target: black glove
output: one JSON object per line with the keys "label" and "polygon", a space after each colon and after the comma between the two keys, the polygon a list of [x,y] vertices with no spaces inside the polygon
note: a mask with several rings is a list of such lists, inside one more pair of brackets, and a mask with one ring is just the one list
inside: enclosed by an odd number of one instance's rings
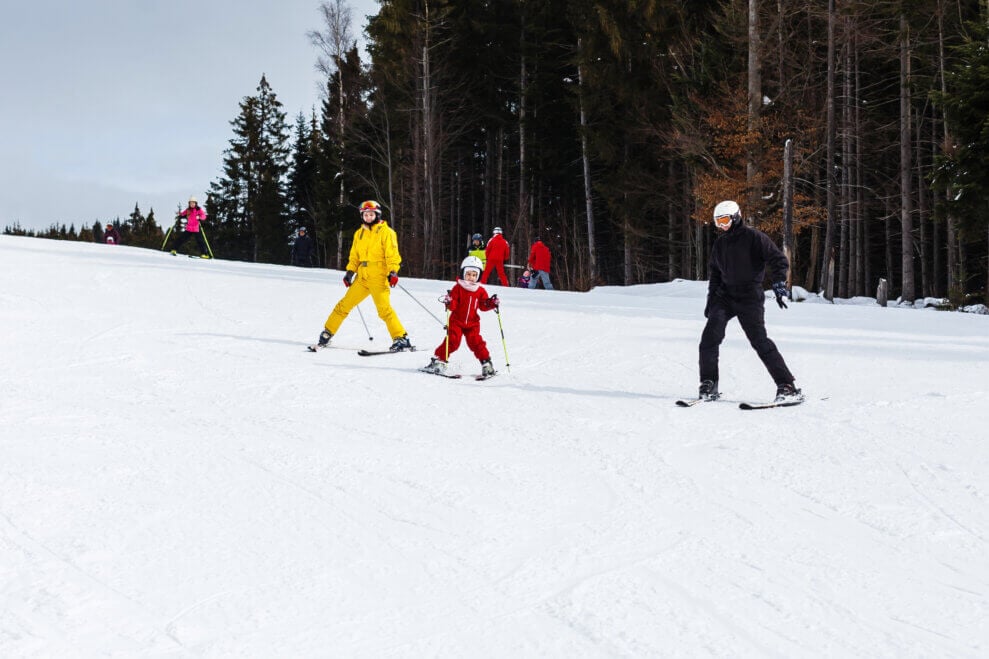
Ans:
{"label": "black glove", "polygon": [[771,284],[776,298],[776,301],[780,308],[784,309],[788,308],[783,298],[789,297],[789,293],[787,289],[785,281],[781,281]]}
{"label": "black glove", "polygon": [[352,283],[354,277],[356,273],[352,271],[347,270],[345,275],[343,278],[344,286],[349,288]]}

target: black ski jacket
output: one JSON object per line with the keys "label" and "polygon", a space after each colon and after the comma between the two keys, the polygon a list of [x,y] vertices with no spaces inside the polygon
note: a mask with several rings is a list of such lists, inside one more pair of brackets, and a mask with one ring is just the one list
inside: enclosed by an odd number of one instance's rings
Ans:
{"label": "black ski jacket", "polygon": [[293,245],[291,256],[293,265],[308,267],[312,265],[312,258],[315,245],[313,240],[307,235],[301,235],[296,238]]}
{"label": "black ski jacket", "polygon": [[718,237],[713,245],[709,263],[709,280],[708,303],[713,296],[736,301],[755,299],[764,299],[763,284],[768,269],[771,282],[785,281],[789,265],[786,257],[767,235],[756,229],[738,223]]}

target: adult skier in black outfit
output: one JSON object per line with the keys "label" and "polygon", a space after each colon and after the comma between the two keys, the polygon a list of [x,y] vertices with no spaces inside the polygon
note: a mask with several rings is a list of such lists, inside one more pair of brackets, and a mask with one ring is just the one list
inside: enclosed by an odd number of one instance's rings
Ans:
{"label": "adult skier in black outfit", "polygon": [[297,232],[297,236],[293,244],[291,254],[291,259],[292,265],[303,267],[311,267],[313,264],[313,254],[315,247],[314,241],[308,235],[305,227],[300,227]]}
{"label": "adult skier in black outfit", "polygon": [[763,233],[744,224],[738,204],[733,201],[723,201],[714,208],[714,222],[721,234],[714,243],[709,262],[709,288],[704,314],[707,319],[699,347],[700,398],[713,400],[718,398],[718,369],[719,347],[724,338],[727,323],[736,315],[745,334],[777,385],[776,402],[803,400],[802,392],[794,386],[794,379],[773,341],[768,338],[764,321],[765,297],[762,286],[768,268],[777,302],[781,308],[787,308],[783,298],[789,297],[785,282],[789,263],[781,250]]}

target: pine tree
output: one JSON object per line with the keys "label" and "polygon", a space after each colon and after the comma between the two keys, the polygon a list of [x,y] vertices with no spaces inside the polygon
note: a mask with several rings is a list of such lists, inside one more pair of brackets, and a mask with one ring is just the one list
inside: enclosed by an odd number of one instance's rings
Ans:
{"label": "pine tree", "polygon": [[232,123],[234,135],[224,156],[224,176],[212,184],[207,212],[211,214],[218,229],[212,239],[214,251],[224,256],[259,262],[286,263],[288,258],[288,221],[284,179],[287,169],[289,131],[281,103],[262,74],[256,96],[245,97],[240,104],[241,113]]}
{"label": "pine tree", "polygon": [[[935,176],[936,187],[940,190],[953,190],[953,195],[948,201],[950,207],[948,212],[960,219],[959,228],[963,238],[975,242],[989,241],[987,234],[989,230],[989,188],[986,183],[989,179],[989,30],[983,22],[969,25],[970,33],[963,43],[955,48],[956,62],[947,73],[946,85],[947,93],[935,94],[935,99],[946,109],[951,121],[950,129],[956,147],[941,157]],[[989,268],[983,289],[989,304]],[[958,290],[950,292],[958,295]]]}

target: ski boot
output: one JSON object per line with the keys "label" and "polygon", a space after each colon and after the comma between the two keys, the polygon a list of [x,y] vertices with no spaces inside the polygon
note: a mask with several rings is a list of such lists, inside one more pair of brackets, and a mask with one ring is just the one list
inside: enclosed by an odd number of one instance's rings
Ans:
{"label": "ski boot", "polygon": [[804,397],[801,390],[795,387],[795,383],[784,383],[778,385],[774,403],[803,401]]}
{"label": "ski boot", "polygon": [[331,339],[333,335],[328,331],[324,329],[319,336],[317,344],[318,348],[324,348],[329,344]]}
{"label": "ski boot", "polygon": [[406,334],[395,339],[389,350],[393,352],[404,351],[411,351],[413,348]]}
{"label": "ski boot", "polygon": [[447,363],[437,357],[433,356],[428,364],[421,369],[424,372],[442,375],[446,373]]}
{"label": "ski boot", "polygon": [[718,400],[720,398],[720,394],[718,390],[717,382],[709,380],[705,380],[700,383],[698,398],[703,400],[710,401]]}
{"label": "ski boot", "polygon": [[490,360],[490,359],[481,362],[482,368],[481,375],[484,377],[489,377],[495,375],[495,370]]}

